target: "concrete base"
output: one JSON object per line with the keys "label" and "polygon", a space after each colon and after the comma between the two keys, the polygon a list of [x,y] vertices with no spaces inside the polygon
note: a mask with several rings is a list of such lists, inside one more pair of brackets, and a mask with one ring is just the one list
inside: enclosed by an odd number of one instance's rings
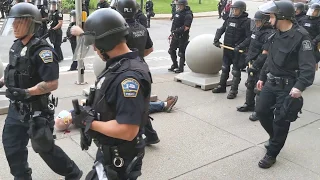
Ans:
{"label": "concrete base", "polygon": [[[218,84],[220,80],[220,75],[218,74],[205,74],[190,72],[183,72],[185,73],[181,73],[174,77],[174,81],[182,83],[193,87],[200,88],[203,90],[210,90],[218,86]],[[227,84],[227,86],[231,85],[232,79],[228,79]]]}

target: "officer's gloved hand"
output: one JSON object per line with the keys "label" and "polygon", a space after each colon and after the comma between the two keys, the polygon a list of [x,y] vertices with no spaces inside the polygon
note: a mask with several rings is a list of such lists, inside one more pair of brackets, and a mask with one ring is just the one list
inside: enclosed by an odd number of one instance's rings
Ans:
{"label": "officer's gloved hand", "polygon": [[293,87],[290,92],[289,94],[292,96],[290,97],[297,98],[301,97],[302,92],[298,89]]}
{"label": "officer's gloved hand", "polygon": [[15,100],[20,101],[25,99],[28,98],[28,94],[26,89],[14,88],[8,88],[6,91],[6,97],[12,100]]}
{"label": "officer's gloved hand", "polygon": [[215,40],[213,44],[217,47],[220,48],[222,47],[220,46],[222,43],[218,41],[220,40]]}
{"label": "officer's gloved hand", "polygon": [[81,130],[80,128],[80,145],[82,150],[88,150],[89,148],[89,146],[91,146],[92,139],[88,134],[84,132],[86,130],[82,128]]}
{"label": "officer's gloved hand", "polygon": [[67,41],[67,37],[64,37],[63,40],[63,42],[66,42]]}
{"label": "officer's gloved hand", "polygon": [[238,46],[237,45],[234,49],[235,54],[236,53],[239,53],[240,47]]}
{"label": "officer's gloved hand", "polygon": [[74,113],[76,112],[74,111],[71,112],[72,118],[72,123],[78,127],[81,128],[85,128],[85,131],[83,132],[87,132],[90,129],[91,125],[95,118],[91,107],[87,106],[83,107],[84,106],[80,106],[80,113],[78,114]]}
{"label": "officer's gloved hand", "polygon": [[257,69],[252,66],[248,68],[247,71],[249,75],[253,76],[258,70],[259,69]]}

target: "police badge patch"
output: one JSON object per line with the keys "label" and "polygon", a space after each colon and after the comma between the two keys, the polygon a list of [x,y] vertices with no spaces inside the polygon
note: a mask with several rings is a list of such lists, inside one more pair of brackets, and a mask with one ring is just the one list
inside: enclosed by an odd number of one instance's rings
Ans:
{"label": "police badge patch", "polygon": [[312,45],[310,41],[309,40],[306,40],[302,41],[302,50],[305,51],[312,50]]}
{"label": "police badge patch", "polygon": [[43,61],[45,63],[53,62],[53,54],[51,50],[42,50],[39,54],[40,57]]}
{"label": "police badge patch", "polygon": [[139,89],[140,85],[138,81],[135,79],[132,78],[128,78],[126,79],[121,82],[121,84],[124,97],[133,98],[137,96]]}

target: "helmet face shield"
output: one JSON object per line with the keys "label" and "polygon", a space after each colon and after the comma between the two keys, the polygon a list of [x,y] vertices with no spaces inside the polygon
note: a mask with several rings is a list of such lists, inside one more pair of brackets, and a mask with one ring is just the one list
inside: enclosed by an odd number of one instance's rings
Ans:
{"label": "helmet face shield", "polygon": [[306,14],[308,16],[315,17],[319,17],[320,13],[320,10],[319,9],[309,8]]}
{"label": "helmet face shield", "polygon": [[75,52],[73,56],[73,61],[80,60],[78,59],[83,59],[88,56],[93,55],[94,55],[93,50],[93,46],[95,42],[95,34],[91,33],[84,33],[80,36],[79,37],[79,42],[77,44],[77,48],[76,46]]}
{"label": "helmet face shield", "polygon": [[277,6],[276,5],[273,1],[272,1],[265,3],[257,8],[264,14],[270,15],[268,14],[272,13],[277,13],[279,11]]}
{"label": "helmet face shield", "polygon": [[0,35],[3,36],[8,36],[13,35],[18,39],[23,37],[27,35],[33,34],[35,31],[35,23],[32,17],[19,17],[15,18],[15,17],[10,18],[11,17],[7,18],[3,25],[1,30],[0,31]]}

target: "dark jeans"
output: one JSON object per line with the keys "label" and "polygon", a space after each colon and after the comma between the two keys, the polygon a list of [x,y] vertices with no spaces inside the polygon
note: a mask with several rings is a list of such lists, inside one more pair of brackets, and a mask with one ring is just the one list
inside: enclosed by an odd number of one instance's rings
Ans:
{"label": "dark jeans", "polygon": [[164,109],[164,102],[160,101],[156,101],[158,102],[150,102],[149,105],[149,113],[152,114],[150,113],[162,112]]}
{"label": "dark jeans", "polygon": [[289,94],[295,82],[290,82],[286,85],[275,85],[267,81],[262,89],[259,96],[259,100],[257,103],[255,111],[259,119],[261,124],[266,131],[270,137],[270,145],[267,150],[267,155],[274,157],[277,157],[284,145],[289,131],[290,123],[291,122],[280,116],[280,109],[283,104],[284,100]]}
{"label": "dark jeans", "polygon": [[54,51],[56,52],[58,56],[58,60],[60,61],[64,59],[63,54],[61,49],[62,37],[62,30],[60,29],[54,31],[50,31],[49,36],[49,38],[54,47]]}
{"label": "dark jeans", "polygon": [[[26,180],[31,179],[31,174],[32,172],[27,161],[28,159],[28,151],[27,146],[29,139],[27,132],[29,128],[29,124],[27,120],[23,122],[23,117],[14,109],[13,105],[10,105],[7,117],[5,120],[5,124],[3,129],[2,140],[3,145],[5,153],[10,169],[11,174],[15,177],[15,180],[21,179]],[[76,180],[76,178],[79,174],[80,171],[78,167],[67,155],[60,147],[54,145],[52,149],[48,152],[43,152],[39,153],[40,156],[53,171],[58,174],[65,177],[69,180]]]}

